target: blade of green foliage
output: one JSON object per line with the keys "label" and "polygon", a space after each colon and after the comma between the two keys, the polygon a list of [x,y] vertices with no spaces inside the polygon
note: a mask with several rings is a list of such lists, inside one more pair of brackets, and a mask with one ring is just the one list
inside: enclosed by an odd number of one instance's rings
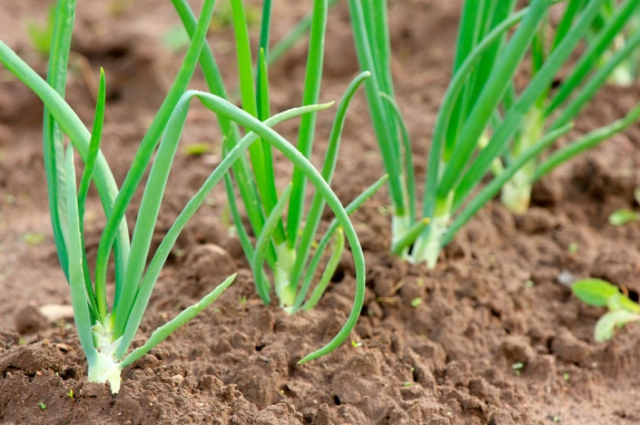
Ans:
{"label": "blade of green foliage", "polygon": [[[248,158],[243,155],[233,166],[233,170],[240,193],[245,205],[248,218],[254,234],[260,234],[265,218],[262,208],[258,204],[259,197]],[[206,83],[211,93],[226,99],[228,97],[220,71],[210,47],[206,44],[200,57],[200,63]],[[189,36],[193,38],[197,21],[186,0],[171,0]],[[239,131],[236,124],[222,115],[217,118],[224,137],[225,147],[229,149],[236,145],[240,137]],[[238,228],[242,227],[241,222],[243,217],[234,215],[234,222]],[[275,262],[275,251],[271,250],[268,259],[271,263]]]}
{"label": "blade of green foliage", "polygon": [[[309,264],[304,279],[297,296],[293,311],[298,311],[303,304],[317,269],[320,263],[325,250],[331,238],[339,225],[335,218],[330,224],[321,241],[319,242],[313,257]],[[345,207],[345,211],[350,215],[354,212],[386,183],[388,176],[385,175],[378,180],[349,204]]]}
{"label": "blade of green foliage", "polygon": [[584,279],[574,283],[571,288],[573,293],[582,301],[586,304],[597,307],[606,307],[609,299],[619,293],[619,291],[617,287],[601,279]]}
{"label": "blade of green foliage", "polygon": [[379,94],[381,92],[379,78],[376,74],[376,67],[373,53],[368,41],[367,28],[365,21],[363,9],[360,0],[349,0],[349,7],[356,50],[361,70],[371,72],[372,76],[365,84],[371,119],[380,149],[385,169],[389,177],[389,189],[396,216],[405,217],[407,207],[402,184],[402,177],[404,172],[400,166],[397,150],[397,135],[392,133],[387,125],[390,121],[386,115],[386,109]]}
{"label": "blade of green foliage", "polygon": [[[483,19],[491,5],[489,1],[485,0],[479,0],[477,1],[465,1],[460,22],[458,40],[456,44],[456,53],[454,61],[453,73],[455,74],[473,50],[480,39]],[[460,96],[456,101],[447,130],[447,134],[443,156],[444,162],[448,162],[455,149],[456,144],[470,109],[472,106],[471,95],[476,73],[469,76],[471,80],[470,83],[465,85]]]}
{"label": "blade of green foliage", "polygon": [[[156,224],[169,175],[177,150],[178,145],[167,142],[171,138],[165,137],[160,144],[149,174],[148,183],[145,187],[139,209],[138,217],[143,218],[136,221],[131,244],[131,253],[124,281],[129,284],[127,289],[123,292],[118,304],[113,306],[113,315],[115,319],[114,333],[118,336],[122,335],[129,319],[131,310],[136,298],[147,261]],[[179,120],[186,120],[187,108],[177,109],[172,116],[177,116]],[[172,129],[167,129],[168,134]]]}
{"label": "blade of green foliage", "polygon": [[[302,105],[306,105],[318,103],[320,91],[324,57],[324,42],[326,30],[328,7],[327,0],[314,0],[313,7],[313,18],[310,33],[309,48]],[[303,213],[306,187],[306,179],[301,170],[296,168],[293,172],[292,178],[293,190],[287,216],[287,231],[288,245],[290,249],[295,248]],[[301,119],[297,147],[305,158],[310,158],[314,138],[316,121],[316,114],[306,114]]]}
{"label": "blade of green foliage", "polygon": [[[106,275],[109,256],[115,237],[115,231],[127,208],[141,180],[170,117],[177,105],[192,76],[202,49],[213,9],[214,0],[205,0],[195,34],[172,86],[140,144],[113,208],[113,214],[108,220],[100,240],[96,262],[95,282],[96,294],[106,293]],[[119,325],[116,329],[115,339],[119,338],[133,301],[133,297],[139,285],[147,254],[148,248],[141,251],[131,250],[123,280],[117,285],[113,304],[112,320],[117,320],[120,313]],[[134,233],[132,243],[142,248],[146,245],[150,227],[136,223],[136,227],[143,226],[138,237]]]}
{"label": "blade of green foliage", "polygon": [[120,364],[120,368],[123,369],[139,359],[177,330],[192,319],[217,299],[235,280],[236,274],[233,274],[197,303],[185,309],[173,319],[153,332],[145,344],[131,352]]}
{"label": "blade of green foliage", "polygon": [[416,200],[415,177],[411,142],[408,130],[401,111],[394,98],[385,93],[380,93],[380,97],[389,104],[391,113],[401,132],[402,148],[402,157],[403,161],[402,166],[405,171],[405,182],[407,194],[409,219],[410,223],[415,223],[416,217]]}
{"label": "blade of green foliage", "polygon": [[628,323],[640,321],[640,315],[624,310],[620,310],[607,313],[600,318],[596,324],[594,332],[594,338],[596,342],[604,342],[613,338],[615,329],[623,326]]}
{"label": "blade of green foliage", "polygon": [[[335,167],[337,161],[342,132],[348,109],[351,101],[357,90],[364,81],[370,77],[370,73],[366,71],[362,73],[351,82],[339,104],[337,110],[333,123],[322,169],[321,174],[327,183],[331,184],[332,179]],[[317,231],[325,205],[324,199],[320,194],[316,192],[312,200],[304,228],[302,234],[299,238],[296,259],[290,275],[290,285],[297,286],[304,269],[309,259],[309,254],[313,240]]]}
{"label": "blade of green foliage", "polygon": [[[202,49],[215,1],[211,0],[205,0],[192,42],[188,49],[181,67],[171,88],[143,139],[135,156],[115,202],[112,215],[108,219],[99,246],[96,260],[95,279],[96,292],[97,296],[104,296],[106,285],[106,272],[110,251],[116,236],[116,231],[149,163],[169,119],[192,76]],[[116,286],[116,292],[114,296],[114,310],[122,305],[126,308],[131,305],[130,297],[135,291],[139,284],[139,278],[132,281],[125,277]],[[140,276],[144,262],[136,264],[126,264],[125,276]],[[142,255],[138,253],[132,251],[130,255],[137,259]],[[128,298],[121,304],[121,298],[125,296]],[[117,317],[114,311],[112,318]]]}
{"label": "blade of green foliage", "polygon": [[600,68],[597,71],[589,81],[580,91],[576,97],[571,100],[551,126],[552,129],[573,119],[579,112],[593,97],[600,88],[605,84],[608,77],[617,66],[624,60],[635,50],[640,46],[640,31],[631,37],[622,49],[615,53],[613,57]]}
{"label": "blade of green foliage", "polygon": [[[291,182],[285,189],[266,221],[263,229],[256,242],[256,246],[253,258],[250,260],[252,269],[254,273],[255,284],[258,294],[267,305],[270,299],[269,294],[271,286],[263,272],[263,267],[266,255],[268,245],[272,236],[276,229],[277,225],[280,221],[291,195],[292,187]],[[276,286],[276,291],[280,290]]]}
{"label": "blade of green foliage", "polygon": [[106,96],[106,91],[104,70],[100,68],[100,79],[97,97],[97,103],[94,118],[94,123],[89,146],[87,159],[81,179],[78,191],[78,207],[80,220],[81,234],[82,232],[86,201],[87,195],[100,149],[100,145],[102,136],[102,131],[104,123]]}
{"label": "blade of green foliage", "polygon": [[335,233],[335,239],[333,252],[328,261],[320,280],[314,289],[308,301],[303,305],[303,310],[308,311],[314,308],[321,298],[332,278],[339,264],[345,245],[344,233],[339,226]]}
{"label": "blade of green foliage", "polygon": [[92,320],[85,290],[83,263],[82,259],[84,250],[82,244],[78,211],[74,162],[73,157],[73,148],[68,146],[65,162],[65,172],[68,178],[66,182],[67,223],[68,229],[67,247],[70,258],[69,267],[69,278],[71,297],[77,331],[81,345],[90,365],[95,364],[97,357],[97,352],[94,346],[92,331]]}
{"label": "blade of green foliage", "polygon": [[[253,67],[250,42],[245,10],[242,0],[231,0],[235,32],[241,97],[243,109],[255,117],[259,117],[254,86]],[[277,196],[273,171],[273,164],[268,162],[270,155],[264,151],[269,149],[263,141],[251,145],[249,152],[258,190],[266,215],[270,214],[277,201]],[[275,235],[277,245],[284,236],[284,232],[278,231]],[[246,208],[258,208],[260,204],[256,203]]]}
{"label": "blade of green foliage", "polygon": [[100,306],[93,289],[86,253],[84,238],[84,226],[85,208],[87,195],[100,149],[100,145],[104,121],[106,97],[106,91],[104,71],[102,68],[100,74],[100,78],[94,122],[89,146],[87,159],[81,179],[78,191],[78,208],[80,231],[82,246],[84,278],[88,297],[90,302],[92,313],[95,317],[105,317],[107,313],[107,308],[106,304]]}
{"label": "blade of green foliage", "polygon": [[560,165],[581,153],[596,146],[603,141],[622,131],[635,122],[640,118],[640,103],[623,118],[614,122],[607,126],[598,129],[591,132],[577,140],[567,145],[555,152],[551,155],[539,165],[532,181],[536,181],[544,176]]}
{"label": "blade of green foliage", "polygon": [[[474,71],[475,77],[475,81],[473,85],[473,91],[470,96],[471,100],[477,99],[490,76],[497,60],[500,52],[506,41],[506,33],[502,33],[499,37],[498,41],[490,46],[487,51],[483,53],[481,58]],[[516,0],[499,0],[495,6],[490,28],[483,34],[483,38],[479,41],[475,48],[481,43],[497,28],[514,15],[514,9],[516,5]],[[469,55],[473,54],[472,50]]]}
{"label": "blade of green foliage", "polygon": [[[259,52],[257,83],[257,92],[258,118],[263,121],[269,118],[270,114],[270,102],[268,76],[268,69],[266,59],[267,51],[261,48]],[[271,176],[275,176],[271,147],[268,143],[261,141],[264,158],[264,164],[265,174]],[[277,221],[275,229],[275,241],[280,243],[285,240],[284,227],[281,220]],[[267,212],[271,211],[276,206],[269,203],[266,207]],[[268,186],[271,190],[275,190],[275,183]],[[274,196],[277,201],[277,194],[272,194],[269,196]],[[271,253],[271,247],[269,247],[268,253]]]}
{"label": "blade of green foliage", "polygon": [[[68,264],[68,258],[65,241],[66,225],[63,218],[66,216],[65,189],[63,134],[45,107],[43,122],[43,152],[48,191],[50,215],[57,254],[65,276],[69,281]],[[54,21],[49,50],[49,66],[47,78],[49,84],[59,95],[64,96],[66,89],[66,81],[68,61],[75,14],[76,0],[61,0],[54,9]]]}
{"label": "blade of green foliage", "polygon": [[553,43],[552,50],[556,48],[564,38],[569,31],[576,17],[583,8],[586,0],[569,0],[563,15],[557,28]]}
{"label": "blade of green foliage", "polygon": [[[274,63],[295,45],[310,29],[313,17],[313,11],[298,21],[298,23],[286,35],[271,48],[267,62],[269,65]],[[328,0],[328,7],[330,8],[341,0]]]}

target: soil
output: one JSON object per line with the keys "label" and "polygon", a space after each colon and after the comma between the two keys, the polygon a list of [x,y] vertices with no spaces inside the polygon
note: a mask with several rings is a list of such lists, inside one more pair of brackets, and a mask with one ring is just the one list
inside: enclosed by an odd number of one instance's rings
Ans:
{"label": "soil", "polygon": [[[639,404],[640,326],[628,325],[606,344],[593,342],[593,328],[603,310],[584,306],[571,295],[568,285],[574,278],[593,276],[610,280],[637,299],[640,288],[640,222],[614,228],[607,223],[608,214],[621,207],[639,208],[632,194],[640,184],[640,129],[637,125],[551,174],[535,187],[532,208],[523,216],[513,216],[496,201],[483,209],[454,239],[434,271],[408,264],[389,255],[390,235],[387,193],[381,192],[353,216],[367,258],[367,295],[364,309],[350,341],[324,358],[299,366],[297,360],[326,343],[344,323],[354,294],[354,270],[346,254],[325,297],[314,311],[290,316],[258,300],[247,263],[228,224],[223,188],[218,188],[182,235],[155,289],[136,344],[184,308],[194,303],[230,273],[238,272],[238,279],[211,307],[124,372],[121,392],[112,396],[107,386],[86,382],[86,364],[68,310],[71,297],[58,265],[49,224],[41,144],[41,106],[37,98],[5,69],[0,69],[0,287],[4,295],[0,300],[0,424],[174,424],[179,423],[255,425],[434,424],[640,424]],[[168,51],[161,39],[178,21],[169,2],[157,0],[116,0],[80,5],[67,98],[85,121],[91,124],[98,66],[106,69],[109,100],[103,148],[119,183],[124,179],[129,162],[179,66],[182,53]],[[413,139],[418,179],[423,179],[431,129],[449,77],[461,1],[390,2],[397,93]],[[182,144],[208,143],[212,152],[202,156],[178,155],[157,230],[157,240],[219,159],[219,132],[207,111],[194,104]],[[347,119],[334,187],[345,204],[383,173],[363,94],[359,92]],[[357,71],[346,5],[344,1],[330,13],[322,101],[338,99]],[[27,0],[0,4],[0,36],[43,75],[47,62],[33,50],[27,35],[28,22],[46,20],[46,1]],[[270,69],[274,111],[300,104],[306,51],[302,42]],[[612,121],[640,100],[640,88],[607,87],[578,119],[572,137]],[[279,39],[310,7],[310,2],[284,0],[275,3],[273,40]],[[223,26],[209,35],[230,88],[234,86],[233,32]],[[94,193],[88,207],[87,241],[90,254],[95,252],[103,220]],[[322,159],[333,113],[320,113],[314,161]],[[295,141],[297,123],[280,126],[282,134]],[[290,168],[279,158],[276,169],[285,179]],[[204,88],[200,74],[192,86]]]}

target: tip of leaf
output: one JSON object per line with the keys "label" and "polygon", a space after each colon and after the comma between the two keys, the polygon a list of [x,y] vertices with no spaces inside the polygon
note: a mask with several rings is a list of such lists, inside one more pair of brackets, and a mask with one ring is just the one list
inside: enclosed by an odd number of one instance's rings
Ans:
{"label": "tip of leaf", "polygon": [[301,365],[307,362],[315,359],[316,358],[312,355],[315,353],[313,353],[306,356],[297,362],[298,365]]}

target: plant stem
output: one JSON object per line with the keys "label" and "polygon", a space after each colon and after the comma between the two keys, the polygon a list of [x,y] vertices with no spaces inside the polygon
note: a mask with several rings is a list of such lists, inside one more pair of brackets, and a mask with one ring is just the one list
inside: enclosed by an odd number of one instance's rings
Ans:
{"label": "plant stem", "polygon": [[[531,160],[518,170],[515,174],[505,185],[502,189],[501,198],[502,203],[511,211],[517,214],[524,214],[528,209],[530,203],[533,180],[537,165],[535,160]],[[542,108],[533,108],[525,117],[525,122],[519,136],[515,139],[512,154],[513,159],[517,158],[521,155],[541,139],[543,134],[544,118],[544,113]]]}
{"label": "plant stem", "polygon": [[451,191],[445,199],[438,199],[435,206],[434,215],[429,224],[429,230],[425,237],[424,235],[418,238],[416,242],[414,253],[412,260],[415,263],[426,262],[429,269],[433,269],[436,264],[443,245],[443,237],[447,232],[451,217],[451,210],[455,193]]}

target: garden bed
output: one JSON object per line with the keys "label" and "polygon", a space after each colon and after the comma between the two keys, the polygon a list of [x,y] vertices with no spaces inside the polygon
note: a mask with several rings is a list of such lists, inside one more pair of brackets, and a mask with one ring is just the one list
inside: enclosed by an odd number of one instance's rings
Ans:
{"label": "garden bed", "polygon": [[[329,341],[347,319],[356,283],[350,255],[344,256],[328,292],[314,311],[289,316],[275,306],[264,307],[255,292],[250,270],[230,226],[224,191],[219,187],[181,236],[151,298],[139,341],[187,306],[193,304],[231,273],[238,272],[237,280],[212,306],[124,372],[121,393],[112,396],[106,386],[86,382],[86,361],[71,320],[48,320],[40,312],[43,306],[70,305],[69,291],[57,260],[49,222],[41,137],[42,108],[37,97],[0,67],[0,310],[0,422],[8,424],[331,424],[631,424],[640,421],[638,402],[640,327],[628,326],[607,343],[593,343],[593,327],[603,311],[580,304],[567,287],[574,277],[601,277],[627,289],[635,301],[640,291],[640,223],[611,227],[606,219],[616,208],[634,208],[634,189],[640,185],[640,128],[636,125],[543,179],[534,189],[532,209],[524,216],[514,216],[496,202],[485,207],[455,238],[434,271],[391,257],[387,193],[379,193],[353,216],[367,261],[367,295],[361,317],[349,342],[324,358],[299,366],[296,361]],[[162,43],[163,34],[179,23],[169,2],[157,0],[115,1],[80,6],[67,99],[83,119],[91,123],[95,103],[92,92],[100,65],[107,71],[107,116],[102,147],[119,183],[123,180],[133,153],[176,71],[181,53],[172,53]],[[461,2],[422,0],[389,3],[398,98],[413,137],[418,181],[422,181],[435,114],[449,78]],[[179,151],[157,230],[159,237],[220,158],[219,133],[212,118],[197,106],[190,112],[182,146],[206,143],[211,151],[198,156]],[[363,92],[357,95],[349,112],[333,187],[346,204],[383,174]],[[337,100],[358,71],[346,4],[339,4],[330,14],[322,101]],[[29,19],[44,21],[47,10],[36,0],[0,5],[0,37],[44,74],[47,64],[31,48],[25,29]],[[298,45],[270,69],[273,110],[280,111],[300,104],[306,51]],[[606,87],[575,124],[578,135],[618,119],[640,100],[640,88]],[[274,3],[274,40],[281,36],[308,10],[307,2],[289,0]],[[221,27],[208,36],[224,73],[232,82],[235,68],[232,31]],[[87,245],[94,256],[103,220],[96,196],[88,204]],[[319,113],[316,160],[321,159],[331,125],[331,112]],[[286,138],[295,140],[297,122],[278,127]],[[284,159],[275,166],[284,178],[290,170]],[[110,8],[117,3],[125,8],[115,16]],[[197,75],[193,86],[204,88],[202,78]]]}

